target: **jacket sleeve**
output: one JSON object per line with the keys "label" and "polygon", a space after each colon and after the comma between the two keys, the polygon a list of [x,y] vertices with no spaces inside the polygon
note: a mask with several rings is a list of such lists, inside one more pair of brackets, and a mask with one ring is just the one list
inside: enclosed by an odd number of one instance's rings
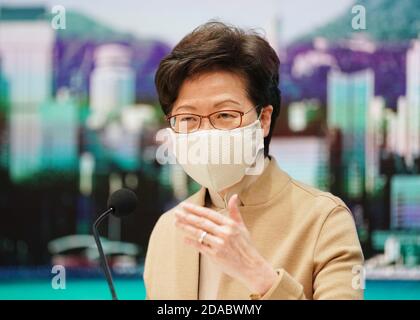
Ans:
{"label": "jacket sleeve", "polygon": [[150,281],[150,277],[152,261],[152,254],[151,252],[152,246],[150,238],[145,259],[143,275],[143,279],[146,292],[146,295],[145,300],[151,300],[150,293],[150,287],[151,285]]}
{"label": "jacket sleeve", "polygon": [[156,239],[158,234],[161,227],[160,227],[162,220],[162,216],[160,216],[153,229],[149,239],[145,261],[144,265],[143,278],[146,291],[146,295],[145,300],[152,300],[151,294],[152,290],[152,272],[154,256],[156,255]]}
{"label": "jacket sleeve", "polygon": [[351,212],[345,206],[338,206],[330,212],[323,225],[314,252],[314,281],[313,285],[314,291],[313,295],[314,299],[363,299],[364,294],[363,289],[364,285],[363,281],[358,281],[361,275],[356,272],[363,267],[364,259],[354,222]]}
{"label": "jacket sleeve", "polygon": [[277,279],[273,285],[269,290],[269,291],[264,294],[261,299],[264,300],[305,300],[306,298],[304,294],[303,286],[297,281],[285,270],[281,268],[276,270],[278,274]]}
{"label": "jacket sleeve", "polygon": [[[363,280],[359,281],[360,274],[354,271],[359,270],[363,265],[363,256],[352,215],[346,207],[339,205],[332,210],[327,216],[320,230],[317,241],[315,245],[313,261],[313,299],[363,299]],[[272,288],[261,298],[267,300],[292,299],[306,299],[302,285],[283,269],[277,269],[278,277]]]}

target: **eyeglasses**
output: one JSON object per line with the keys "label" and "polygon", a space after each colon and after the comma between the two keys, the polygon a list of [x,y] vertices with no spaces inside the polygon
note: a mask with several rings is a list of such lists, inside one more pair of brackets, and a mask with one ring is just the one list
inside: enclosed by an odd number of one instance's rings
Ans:
{"label": "eyeglasses", "polygon": [[170,127],[177,133],[190,133],[196,131],[200,128],[201,124],[203,118],[207,118],[212,126],[213,128],[221,130],[231,130],[240,127],[243,119],[243,115],[248,113],[254,109],[259,108],[256,106],[245,112],[240,111],[236,110],[223,110],[211,113],[206,116],[195,114],[187,113],[183,113],[170,116],[166,118],[169,123]]}

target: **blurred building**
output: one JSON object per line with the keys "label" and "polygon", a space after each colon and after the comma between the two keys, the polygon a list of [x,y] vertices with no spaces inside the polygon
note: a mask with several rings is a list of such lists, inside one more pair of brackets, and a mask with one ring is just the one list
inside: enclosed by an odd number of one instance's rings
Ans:
{"label": "blurred building", "polygon": [[115,113],[116,119],[108,121],[107,125],[100,131],[91,131],[90,136],[97,136],[98,141],[87,145],[87,148],[95,155],[96,161],[100,161],[108,164],[106,170],[108,171],[110,167],[124,171],[136,171],[141,169],[142,157],[142,153],[146,147],[144,139],[151,130],[153,133],[157,125],[154,108],[146,104],[141,104],[124,107],[119,113]]}
{"label": "blurred building", "polygon": [[297,180],[322,190],[328,190],[328,156],[326,140],[324,138],[312,137],[306,137],[295,137],[285,138],[273,137],[270,143],[270,154],[274,156],[277,160],[281,168]]}
{"label": "blurred building", "polygon": [[72,172],[77,169],[78,159],[78,115],[76,105],[69,100],[48,101],[39,105],[39,109],[34,112],[13,112],[10,114],[9,169],[9,173],[12,180],[18,182],[29,178],[33,175],[42,172],[48,172],[48,174]]}
{"label": "blurred building", "polygon": [[[398,154],[398,149],[403,149],[398,147],[398,119],[397,114],[398,110],[403,110],[404,107],[401,99],[398,105],[397,113],[391,109],[385,109],[385,123],[386,131],[385,133],[386,149],[389,153],[394,154]],[[401,117],[402,120],[405,117]]]}
{"label": "blurred building", "polygon": [[321,117],[320,113],[321,109],[320,105],[318,100],[314,99],[309,99],[291,103],[288,108],[288,126],[292,132],[301,132],[308,128],[309,125],[313,124],[317,125]]}
{"label": "blurred building", "polygon": [[10,179],[15,182],[23,181],[39,171],[42,165],[41,158],[42,146],[41,141],[42,137],[40,113],[36,112],[13,112],[10,114],[9,123],[9,173]]}
{"label": "blurred building", "polygon": [[400,156],[405,159],[407,164],[412,161],[411,157],[410,146],[410,116],[411,112],[408,106],[406,97],[399,97],[397,104],[397,112],[395,120],[396,122],[393,127],[397,130],[391,133],[395,135],[396,140],[395,143],[395,148],[394,153]]}
{"label": "blurred building", "polygon": [[385,100],[381,97],[374,97],[368,107],[368,115],[367,113],[368,120],[366,124],[366,149],[365,147],[366,157],[365,186],[368,193],[372,195],[382,191],[383,183],[383,178],[380,171],[381,165],[381,150],[384,145],[384,127],[385,105]]}
{"label": "blurred building", "polygon": [[284,55],[284,51],[283,53],[284,48],[282,48],[283,41],[282,40],[283,26],[282,19],[278,16],[274,16],[267,20],[267,25],[265,28],[267,31],[266,37],[271,46],[276,52],[280,59],[282,59]]}
{"label": "blurred building", "polygon": [[415,169],[415,162],[420,156],[420,40],[414,40],[412,46],[407,50],[406,69],[406,96],[402,96],[398,98],[396,110],[387,109],[384,115],[385,119],[386,135],[386,141],[385,145],[387,151],[404,159],[405,165],[410,169]]}
{"label": "blurred building", "polygon": [[76,226],[75,230],[77,234],[86,234],[90,233],[91,226],[92,222],[92,212],[94,211],[94,207],[93,202],[91,197],[93,192],[94,184],[95,159],[91,153],[87,152],[83,152],[80,156],[79,167],[79,194],[77,202],[77,207]]}
{"label": "blurred building", "polygon": [[90,128],[95,129],[102,128],[106,123],[110,117],[120,112],[122,108],[131,105],[135,104],[135,76],[134,72],[130,66],[131,60],[131,53],[129,48],[118,44],[106,44],[97,48],[95,52],[95,68],[90,77],[90,100],[91,114],[88,123]]}
{"label": "blurred building", "polygon": [[419,194],[420,186],[420,175],[394,175],[391,180],[391,227],[394,229],[420,229],[420,192]]}
{"label": "blurred building", "polygon": [[71,172],[76,171],[79,159],[78,140],[78,112],[76,104],[72,101],[67,90],[63,89],[58,92],[57,100],[46,103],[40,106],[41,144],[41,170],[55,173],[60,172]]}
{"label": "blurred building", "polygon": [[0,114],[8,112],[9,100],[9,90],[10,90],[8,82],[5,77],[3,73],[2,66],[2,59],[0,54]]}
{"label": "blurred building", "polygon": [[385,147],[386,151],[403,159],[404,159],[405,165],[411,167],[413,164],[414,156],[412,151],[413,141],[411,140],[412,130],[410,129],[412,120],[409,118],[413,116],[413,109],[408,104],[407,97],[402,96],[398,99],[396,111],[387,108],[384,115],[385,125]]}
{"label": "blurred building", "polygon": [[9,172],[11,179],[17,181],[25,178],[36,172],[40,167],[42,162],[41,158],[42,148],[41,143],[42,139],[39,109],[42,104],[51,99],[52,91],[52,72],[53,50],[55,35],[53,28],[45,18],[47,13],[45,7],[0,7],[0,44],[1,70],[9,86],[8,93],[8,100],[10,111],[9,124]]}
{"label": "blurred building", "polygon": [[420,39],[412,41],[412,47],[407,51],[406,68],[406,88],[407,110],[409,112],[408,119],[409,119],[408,126],[409,135],[408,144],[407,161],[409,165],[413,165],[414,160],[420,156]]}
{"label": "blurred building", "polygon": [[52,90],[52,73],[53,47],[55,39],[55,33],[48,20],[45,19],[47,13],[45,7],[0,7],[0,52],[2,67],[2,72],[7,80],[10,84],[10,103],[14,111],[23,111],[28,112],[36,110],[40,103],[51,98]]}
{"label": "blurred building", "polygon": [[335,128],[341,130],[342,142],[342,155],[341,166],[343,170],[343,177],[342,186],[345,194],[354,199],[360,198],[363,194],[365,182],[366,138],[369,106],[373,98],[374,92],[374,75],[372,70],[368,69],[357,72],[348,74],[333,70],[329,71],[327,82],[327,93],[328,97],[327,110],[327,122],[330,129]]}

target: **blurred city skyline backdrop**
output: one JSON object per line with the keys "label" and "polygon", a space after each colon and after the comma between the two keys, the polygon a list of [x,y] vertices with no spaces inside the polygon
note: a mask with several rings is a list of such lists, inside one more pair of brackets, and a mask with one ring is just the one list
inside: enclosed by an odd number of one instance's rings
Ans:
{"label": "blurred city skyline backdrop", "polygon": [[[405,277],[409,267],[412,279],[420,279],[420,4],[418,0],[348,0],[242,1],[197,3],[191,0],[171,1],[78,1],[18,1],[0,4],[0,209],[3,213],[0,229],[0,266],[45,265],[59,261],[72,266],[89,266],[96,263],[91,240],[86,237],[97,214],[105,208],[108,195],[123,186],[133,189],[139,194],[140,204],[136,214],[121,221],[112,217],[103,230],[115,265],[138,264],[144,256],[150,232],[159,215],[196,190],[199,186],[188,178],[179,166],[160,165],[156,160],[156,133],[166,126],[154,85],[154,75],[160,61],[183,36],[202,23],[214,19],[262,32],[279,55],[282,107],[270,148],[281,167],[295,178],[341,197],[352,210],[367,262],[369,277]],[[59,4],[66,9],[66,29],[53,29],[51,7]],[[366,28],[358,31],[352,24],[354,5],[362,5],[366,14]]]}
{"label": "blurred city skyline backdrop", "polygon": [[[51,7],[58,4],[69,10],[87,13],[89,17],[114,29],[124,33],[128,33],[141,38],[157,40],[165,42],[172,47],[184,36],[194,28],[210,19],[219,19],[246,28],[258,28],[266,32],[272,20],[281,17],[283,27],[281,36],[284,42],[287,43],[332,19],[346,11],[354,0],[324,0],[317,2],[302,0],[291,1],[281,0],[267,0],[260,2],[249,0],[235,0],[227,2],[219,0],[201,3],[191,0],[182,0],[175,2],[162,0],[152,1],[121,0],[119,10],[115,11],[115,1],[110,0],[96,1],[64,0],[59,2],[52,0],[15,0],[11,1],[5,0],[4,4],[23,5],[37,5],[41,3]],[[156,27],[156,17],[165,22]],[[241,10],[237,12],[240,5]]]}

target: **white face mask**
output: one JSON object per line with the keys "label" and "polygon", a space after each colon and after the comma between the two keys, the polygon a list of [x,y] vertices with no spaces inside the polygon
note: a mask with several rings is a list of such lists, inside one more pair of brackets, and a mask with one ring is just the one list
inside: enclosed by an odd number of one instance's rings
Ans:
{"label": "white face mask", "polygon": [[259,175],[263,171],[264,165],[264,136],[260,121],[256,121],[247,126],[241,127],[231,130],[219,130],[215,129],[207,130],[200,130],[187,134],[182,134],[176,133],[169,129],[172,137],[173,152],[178,162],[189,176],[203,186],[214,191],[219,192],[237,183],[246,175]]}

